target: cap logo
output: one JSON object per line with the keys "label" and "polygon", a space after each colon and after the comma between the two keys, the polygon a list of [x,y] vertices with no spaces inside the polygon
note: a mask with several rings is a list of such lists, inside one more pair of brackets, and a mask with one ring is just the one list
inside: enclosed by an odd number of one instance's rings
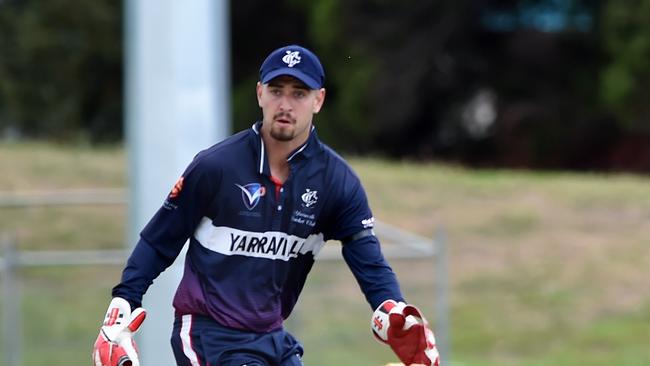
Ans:
{"label": "cap logo", "polygon": [[288,65],[288,67],[292,67],[299,63],[300,63],[301,59],[299,52],[300,51],[291,51],[287,50],[285,55],[282,59],[282,61]]}

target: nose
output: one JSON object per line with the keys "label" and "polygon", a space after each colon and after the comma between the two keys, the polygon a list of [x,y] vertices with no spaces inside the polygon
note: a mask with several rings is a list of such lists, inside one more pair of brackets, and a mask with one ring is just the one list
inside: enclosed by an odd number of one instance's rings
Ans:
{"label": "nose", "polygon": [[279,106],[280,110],[285,111],[291,111],[292,109],[292,107],[288,96],[287,95],[283,95],[280,99]]}

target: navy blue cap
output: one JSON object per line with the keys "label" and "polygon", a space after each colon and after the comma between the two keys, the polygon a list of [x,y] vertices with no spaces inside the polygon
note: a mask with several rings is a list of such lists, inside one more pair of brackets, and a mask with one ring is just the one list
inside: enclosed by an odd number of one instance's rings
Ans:
{"label": "navy blue cap", "polygon": [[267,84],[271,80],[276,77],[283,75],[287,75],[295,77],[307,85],[310,89],[319,89],[323,87],[324,81],[324,70],[317,56],[309,50],[303,47],[296,45],[288,45],[275,50],[265,59],[260,68],[260,79],[263,84]]}

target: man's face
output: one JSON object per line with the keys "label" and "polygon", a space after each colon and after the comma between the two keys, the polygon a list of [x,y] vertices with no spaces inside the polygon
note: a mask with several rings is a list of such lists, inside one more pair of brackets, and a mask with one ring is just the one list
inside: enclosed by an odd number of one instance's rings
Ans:
{"label": "man's face", "polygon": [[280,76],[273,79],[267,84],[257,83],[257,92],[258,104],[262,108],[264,127],[268,128],[271,137],[279,141],[290,141],[297,139],[301,142],[305,141],[309,135],[313,114],[318,113],[324,101],[325,89],[312,90],[299,80],[290,76]]}

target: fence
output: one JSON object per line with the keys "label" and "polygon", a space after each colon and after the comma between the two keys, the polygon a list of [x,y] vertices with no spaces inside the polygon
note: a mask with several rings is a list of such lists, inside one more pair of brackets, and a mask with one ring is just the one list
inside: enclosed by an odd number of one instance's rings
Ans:
{"label": "fence", "polygon": [[[86,250],[64,251],[17,251],[15,239],[6,234],[0,237],[0,276],[2,316],[2,340],[5,366],[22,366],[22,332],[18,269],[27,267],[62,266],[123,265],[130,251],[126,250]],[[449,347],[448,266],[445,231],[441,229],[437,229],[435,239],[429,239],[378,221],[374,230],[383,242],[398,244],[382,246],[382,250],[387,258],[395,258],[402,259],[430,257],[435,258],[436,286],[435,290],[436,330],[438,345],[443,361],[449,359],[450,351]],[[54,192],[0,193],[0,209],[32,207],[92,205],[121,205],[126,203],[125,189],[93,189],[86,190],[58,191]],[[330,246],[325,246],[318,256],[319,261],[341,260],[340,253]]]}

